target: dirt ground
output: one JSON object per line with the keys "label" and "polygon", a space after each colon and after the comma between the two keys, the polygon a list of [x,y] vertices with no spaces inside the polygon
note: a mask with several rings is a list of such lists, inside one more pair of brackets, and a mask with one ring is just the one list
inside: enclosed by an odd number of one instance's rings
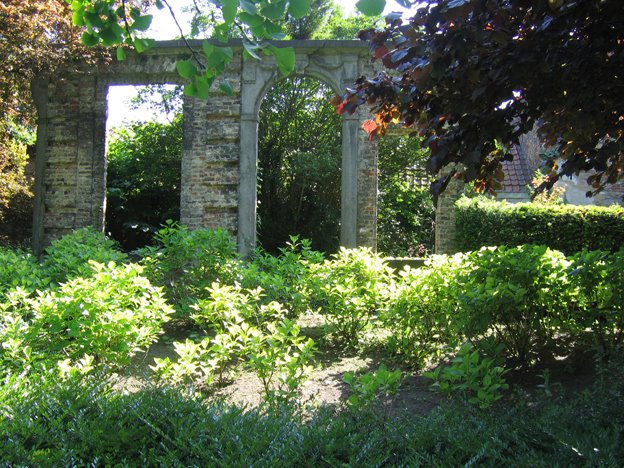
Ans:
{"label": "dirt ground", "polygon": [[[323,342],[321,329],[313,319],[313,323],[301,323],[302,332],[320,344],[317,354],[313,373],[303,385],[300,402],[307,406],[327,406],[344,407],[350,394],[349,387],[343,380],[344,373],[360,374],[376,370],[383,361],[390,370],[398,368],[383,351],[373,346],[362,352],[350,352]],[[591,362],[576,357],[572,363],[568,360],[554,359],[529,371],[512,371],[506,377],[510,386],[528,393],[535,391],[559,392],[564,389],[575,392],[590,387],[594,379]],[[384,407],[391,413],[426,415],[434,408],[449,401],[432,387],[430,379],[424,377],[419,373],[403,369],[404,379],[397,394],[384,401]],[[138,356],[121,385],[126,392],[140,389],[148,379],[154,378],[148,366],[154,363],[154,358],[176,358],[172,343],[194,336],[189,328],[175,326],[168,329],[166,334],[143,355]],[[242,369],[234,372],[224,385],[211,389],[211,395],[241,406],[254,407],[261,403],[262,384],[253,372]]]}

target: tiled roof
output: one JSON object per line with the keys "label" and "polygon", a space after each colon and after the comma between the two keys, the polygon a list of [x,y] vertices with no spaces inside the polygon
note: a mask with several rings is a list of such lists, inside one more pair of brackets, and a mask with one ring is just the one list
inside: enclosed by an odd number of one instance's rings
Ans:
{"label": "tiled roof", "polygon": [[527,194],[527,186],[531,181],[532,177],[525,157],[522,148],[518,146],[513,146],[511,152],[514,156],[512,161],[505,161],[502,163],[505,176],[501,192],[516,193]]}

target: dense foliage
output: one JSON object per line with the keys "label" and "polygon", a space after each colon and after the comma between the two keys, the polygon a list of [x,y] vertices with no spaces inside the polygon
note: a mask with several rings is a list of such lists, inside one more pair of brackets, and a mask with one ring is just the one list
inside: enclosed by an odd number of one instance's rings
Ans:
{"label": "dense foliage", "polygon": [[379,251],[391,256],[421,256],[433,250],[434,242],[434,209],[432,196],[428,193],[429,179],[424,169],[427,152],[422,146],[422,140],[418,138],[411,138],[406,135],[389,135],[379,141],[378,150],[378,167],[379,171],[378,184],[379,189],[377,226]]}
{"label": "dense foliage", "polygon": [[372,409],[339,413],[327,408],[316,409],[312,416],[288,412],[272,412],[205,402],[201,397],[165,388],[149,387],[130,394],[113,391],[109,382],[46,379],[33,383],[13,378],[0,387],[0,459],[14,465],[124,465],[309,466],[377,466],[381,465],[414,466],[462,466],[473,463],[496,466],[511,465],[544,466],[620,466],[624,458],[621,421],[624,417],[620,403],[624,392],[621,366],[607,368],[605,380],[590,390],[566,401],[546,396],[531,399],[518,395],[504,406],[485,411],[472,408],[460,402],[438,408],[426,416],[406,414],[383,418]]}
{"label": "dense foliage", "polygon": [[182,150],[182,114],[177,114],[170,123],[148,122],[138,122],[115,130],[108,145],[107,196],[106,229],[126,250],[131,250],[149,243],[162,224],[168,220],[179,221],[180,211],[180,186]]}
{"label": "dense foliage", "polygon": [[[158,233],[158,245],[138,251],[141,260],[134,263],[95,230],[80,230],[53,243],[42,263],[18,250],[0,249],[0,375],[1,457],[13,463],[59,462],[194,463],[333,461],[351,463],[410,463],[425,459],[440,464],[466,463],[472,459],[496,464],[550,460],[570,462],[587,461],[617,465],[622,460],[621,379],[621,350],[624,343],[624,251],[583,251],[570,257],[544,246],[492,247],[466,254],[431,257],[420,269],[390,270],[381,257],[366,249],[342,250],[328,258],[310,249],[310,242],[294,239],[274,258],[259,250],[251,261],[238,260],[230,234],[225,231],[189,230],[172,223]],[[300,410],[302,384],[315,367],[315,351],[321,346],[338,350],[339,355],[371,345],[405,369],[431,368],[424,375],[455,401],[421,417],[391,417],[384,402],[402,389],[403,373],[380,365],[369,372],[343,375],[350,395],[344,408]],[[544,366],[582,352],[595,361],[598,379],[593,390],[562,403],[550,391],[547,369],[543,373],[543,397],[509,392],[511,370]],[[156,388],[148,379],[145,387],[131,394],[120,392],[110,372],[120,371],[163,332],[163,324],[173,315],[173,305],[191,334],[171,344],[176,357],[156,359],[152,367],[162,385]],[[253,372],[261,383],[264,406],[246,411],[205,398],[234,377],[242,368]],[[304,321],[319,317],[313,340]]]}
{"label": "dense foliage", "polygon": [[608,250],[613,251],[618,249],[624,244],[624,208],[617,206],[608,207],[564,205],[547,205],[531,203],[510,204],[481,197],[459,199],[455,206],[456,225],[455,246],[458,251],[476,250],[484,246],[500,245],[515,246],[526,243],[542,244],[569,254],[584,250]]}
{"label": "dense foliage", "polygon": [[294,77],[277,83],[271,88],[263,100],[260,110],[258,134],[258,235],[261,245],[270,252],[275,252],[288,241],[290,234],[296,234],[312,240],[314,249],[330,252],[336,251],[339,246],[341,149],[341,120],[328,101],[332,93],[328,86],[314,79],[303,77]]}
{"label": "dense foliage", "polygon": [[[570,175],[595,170],[588,180],[594,193],[623,178],[624,122],[621,118],[623,93],[620,85],[624,58],[624,8],[619,0],[586,1],[576,0],[512,0],[501,2],[481,0],[442,0],[419,8],[411,20],[403,20],[399,14],[389,14],[385,30],[363,32],[360,37],[369,42],[374,59],[380,60],[387,71],[370,78],[362,78],[337,104],[340,111],[353,112],[356,107],[365,103],[372,105],[376,113],[376,132],[382,133],[390,122],[400,122],[425,137],[431,152],[427,169],[434,176],[443,168],[451,174],[431,186],[438,194],[454,174],[466,180],[475,180],[477,190],[497,190],[502,179],[501,161],[512,157],[501,144],[517,144],[520,136],[536,127],[545,143],[556,148],[564,163],[552,167],[544,186],[551,187],[561,174]],[[366,14],[379,14],[386,0],[363,0],[357,5]],[[404,1],[404,6],[418,2]]]}

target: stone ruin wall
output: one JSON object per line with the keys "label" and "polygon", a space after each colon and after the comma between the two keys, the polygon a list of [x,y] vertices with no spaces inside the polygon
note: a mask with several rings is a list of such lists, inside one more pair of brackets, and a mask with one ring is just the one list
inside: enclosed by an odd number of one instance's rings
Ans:
{"label": "stone ruin wall", "polygon": [[[77,228],[91,225],[103,231],[106,196],[105,130],[108,86],[115,85],[175,84],[181,82],[175,68],[176,59],[187,58],[189,52],[180,42],[164,42],[145,54],[129,54],[125,61],[94,69],[75,70],[53,80],[40,79],[33,83],[33,92],[39,113],[33,233],[33,250],[38,253],[53,240]],[[281,77],[272,58],[260,61],[242,59],[240,44],[234,43],[235,57],[220,79],[227,79],[235,92],[230,96],[215,91],[207,101],[184,96],[184,131],[181,186],[181,222],[192,227],[224,227],[238,237],[239,250],[245,255],[255,246],[255,227],[257,135],[258,108],[266,90]],[[343,117],[342,205],[341,243],[346,246],[376,246],[377,192],[377,146],[369,142],[360,127],[368,115],[362,109],[358,114]],[[339,93],[361,75],[372,73],[367,45],[357,41],[291,41],[297,55],[296,73],[321,79]]]}

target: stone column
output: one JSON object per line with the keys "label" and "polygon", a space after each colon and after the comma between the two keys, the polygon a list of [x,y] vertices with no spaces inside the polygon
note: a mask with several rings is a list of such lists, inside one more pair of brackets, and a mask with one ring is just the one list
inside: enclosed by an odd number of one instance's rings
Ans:
{"label": "stone column", "polygon": [[357,229],[358,221],[358,167],[359,145],[358,133],[359,129],[359,120],[357,115],[343,115],[342,138],[341,206],[341,227],[340,240],[341,246],[352,248],[356,247],[358,243]]}
{"label": "stone column", "polygon": [[[240,159],[239,203],[238,210],[238,245],[239,253],[244,256],[248,256],[253,250],[256,244],[257,178],[257,157],[245,157]],[[241,116],[241,137],[240,141],[241,149],[241,154],[250,155],[257,155],[258,147],[258,119],[256,114],[246,114]]]}

